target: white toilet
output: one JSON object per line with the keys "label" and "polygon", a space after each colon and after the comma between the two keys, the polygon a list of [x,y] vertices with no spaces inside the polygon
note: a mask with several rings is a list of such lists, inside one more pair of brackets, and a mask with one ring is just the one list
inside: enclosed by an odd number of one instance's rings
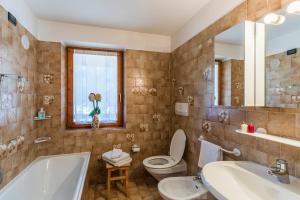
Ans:
{"label": "white toilet", "polygon": [[182,176],[186,175],[187,171],[187,167],[186,163],[182,158],[185,148],[186,140],[186,136],[183,130],[179,129],[175,132],[170,145],[170,150],[169,155],[154,156],[147,158],[143,160],[143,164],[145,168],[153,177],[159,181],[167,177]]}

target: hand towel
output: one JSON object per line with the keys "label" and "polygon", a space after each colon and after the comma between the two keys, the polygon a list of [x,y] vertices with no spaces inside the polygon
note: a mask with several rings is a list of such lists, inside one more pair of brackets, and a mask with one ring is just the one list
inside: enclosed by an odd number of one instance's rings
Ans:
{"label": "hand towel", "polygon": [[111,154],[111,158],[113,159],[120,158],[122,154],[122,149],[118,149],[116,148],[112,150]]}
{"label": "hand towel", "polygon": [[103,153],[102,158],[106,158],[104,159],[109,160],[114,163],[117,163],[124,160],[128,159],[130,156],[128,153],[124,152],[122,152],[120,157],[116,158],[112,158],[112,151],[108,151],[110,152]]}
{"label": "hand towel", "polygon": [[201,141],[201,146],[199,159],[198,166],[202,168],[207,164],[211,162],[213,162],[223,160],[223,153],[220,146],[217,145],[204,140]]}

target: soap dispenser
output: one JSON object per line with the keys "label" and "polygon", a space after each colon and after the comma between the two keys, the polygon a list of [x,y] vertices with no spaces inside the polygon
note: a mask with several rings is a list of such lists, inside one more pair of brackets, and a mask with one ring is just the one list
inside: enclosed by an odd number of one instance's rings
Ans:
{"label": "soap dispenser", "polygon": [[44,108],[40,108],[40,111],[38,113],[38,118],[41,119],[45,119],[46,117],[45,113]]}

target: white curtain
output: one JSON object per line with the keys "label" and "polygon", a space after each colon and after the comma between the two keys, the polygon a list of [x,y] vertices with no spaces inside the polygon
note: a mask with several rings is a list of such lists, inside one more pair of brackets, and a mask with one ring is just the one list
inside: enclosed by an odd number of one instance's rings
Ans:
{"label": "white curtain", "polygon": [[88,96],[91,93],[100,93],[102,96],[102,101],[98,103],[101,110],[100,118],[100,122],[105,123],[111,123],[117,121],[117,114],[118,108],[117,104],[118,98],[118,58],[117,53],[113,52],[90,51],[82,50],[75,50],[73,58],[73,71],[74,75],[73,82],[73,100],[74,122],[79,124],[82,123],[91,123],[91,118],[89,115],[93,108],[93,104],[89,101]]}

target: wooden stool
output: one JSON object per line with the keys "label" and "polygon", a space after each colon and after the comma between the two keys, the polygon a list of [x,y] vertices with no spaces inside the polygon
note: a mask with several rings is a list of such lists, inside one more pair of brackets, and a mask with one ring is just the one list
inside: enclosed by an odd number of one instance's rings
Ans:
{"label": "wooden stool", "polygon": [[[107,163],[106,162],[107,176],[107,199],[110,199],[111,193],[111,183],[114,181],[119,181],[123,182],[123,188],[126,195],[127,197],[128,195],[128,173],[130,164],[125,165],[120,167],[113,166]],[[114,171],[118,171],[120,175],[114,176],[112,174]]]}

